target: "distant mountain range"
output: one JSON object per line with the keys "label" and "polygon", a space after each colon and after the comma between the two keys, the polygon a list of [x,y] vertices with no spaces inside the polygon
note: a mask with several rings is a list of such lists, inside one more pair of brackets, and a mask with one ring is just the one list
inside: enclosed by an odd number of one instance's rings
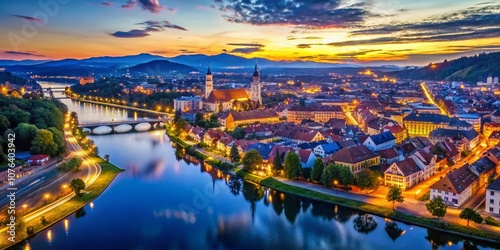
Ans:
{"label": "distant mountain range", "polygon": [[[143,54],[113,57],[108,56],[87,58],[88,59],[67,59],[51,61],[35,61],[31,60],[21,61],[0,60],[0,67],[5,67],[8,71],[15,72],[30,72],[42,75],[58,75],[63,72],[67,75],[83,75],[88,74],[119,73],[124,69],[155,61],[169,61],[171,64],[163,62],[160,68],[167,71],[181,69],[195,68],[197,71],[204,72],[209,64],[214,69],[219,69],[248,70],[253,68],[256,62],[262,68],[364,68],[365,66],[350,64],[324,63],[309,61],[275,61],[263,58],[246,58],[224,53],[210,56],[201,54],[185,55],[176,56],[171,58],[143,53]],[[396,66],[383,66],[381,67],[375,67],[382,71],[388,71],[399,70],[400,68]],[[134,68],[134,72],[139,72],[140,67]]]}
{"label": "distant mountain range", "polygon": [[429,80],[442,80],[457,81],[476,82],[481,81],[485,82],[488,76],[495,76],[500,77],[500,52],[492,52],[490,53],[482,53],[478,55],[467,57],[462,57],[454,60],[439,62],[441,63],[432,63],[424,67],[403,70],[401,71],[395,72],[395,76],[406,79]]}
{"label": "distant mountain range", "polygon": [[[149,75],[158,75],[162,73],[162,72],[166,72],[174,70],[183,73],[195,72],[199,70],[196,68],[182,64],[178,63],[174,63],[167,60],[155,60],[146,63],[142,63],[129,68],[127,68],[131,74],[140,73],[145,73]],[[125,69],[122,71],[126,71]]]}

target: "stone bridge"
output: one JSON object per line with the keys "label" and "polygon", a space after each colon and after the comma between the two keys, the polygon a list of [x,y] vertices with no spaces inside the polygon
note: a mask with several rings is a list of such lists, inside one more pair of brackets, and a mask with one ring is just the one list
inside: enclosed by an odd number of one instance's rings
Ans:
{"label": "stone bridge", "polygon": [[[89,131],[90,134],[100,135],[101,134],[119,133],[136,132],[140,132],[154,130],[163,128],[170,118],[165,117],[161,119],[145,119],[126,121],[97,122],[93,123],[79,123],[78,127]],[[99,127],[100,129],[96,131]]]}

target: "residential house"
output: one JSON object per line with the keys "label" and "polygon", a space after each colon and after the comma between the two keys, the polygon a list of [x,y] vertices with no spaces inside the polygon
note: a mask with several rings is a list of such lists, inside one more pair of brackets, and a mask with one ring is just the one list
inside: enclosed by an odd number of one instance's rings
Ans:
{"label": "residential house", "polygon": [[500,177],[487,186],[486,190],[485,211],[491,213],[496,216],[500,216]]}
{"label": "residential house", "polygon": [[412,155],[418,150],[413,143],[409,142],[408,142],[401,145],[396,147],[396,148],[400,154],[401,154],[406,158],[410,157]]}
{"label": "residential house", "polygon": [[390,148],[396,145],[396,139],[392,133],[390,132],[382,132],[384,133],[369,136],[363,143],[366,147],[373,151],[376,151],[385,149]]}
{"label": "residential house", "polygon": [[380,163],[383,164],[392,164],[392,163],[404,160],[404,156],[398,152],[395,148],[389,148],[387,149],[376,151],[377,154],[380,155]]}
{"label": "residential house", "polygon": [[478,184],[478,176],[471,171],[468,164],[467,164],[449,173],[434,184],[430,186],[430,199],[433,199],[439,196],[443,199],[446,204],[458,207],[462,205],[466,201],[479,189]]}
{"label": "residential house", "polygon": [[424,180],[423,170],[420,168],[414,158],[410,157],[402,161],[393,163],[384,173],[384,181],[385,185],[397,186],[405,190],[415,185]]}
{"label": "residential house", "polygon": [[254,143],[256,144],[252,144],[247,148],[246,152],[251,151],[249,150],[254,150],[258,151],[263,160],[264,163],[269,163],[271,164],[273,162],[268,162],[269,157],[271,153],[271,150],[274,148],[275,144],[273,143],[266,144],[262,143]]}
{"label": "residential house", "polygon": [[234,128],[240,125],[252,124],[259,123],[272,124],[280,122],[279,118],[280,118],[279,114],[275,111],[271,109],[264,110],[255,110],[236,112],[237,111],[232,111],[227,114],[227,116],[222,116],[220,120],[221,120],[221,124],[225,126],[230,129]]}
{"label": "residential house", "polygon": [[188,132],[188,136],[192,139],[197,142],[201,142],[202,141],[205,130],[204,128],[197,126],[193,128]]}
{"label": "residential house", "polygon": [[473,129],[469,130],[461,130],[447,129],[439,128],[432,131],[429,135],[429,140],[434,144],[447,140],[450,138],[453,142],[460,152],[465,151],[469,151],[478,145],[480,141],[478,132]]}
{"label": "residential house", "polygon": [[387,126],[383,127],[381,132],[389,132],[393,134],[396,139],[396,144],[399,144],[408,139],[408,134],[407,130],[403,127],[397,124],[392,126]]}
{"label": "residential house", "polygon": [[210,147],[215,147],[217,142],[219,139],[227,136],[222,130],[218,129],[208,129],[204,135],[203,134],[203,139],[202,141]]}
{"label": "residential house", "polygon": [[236,141],[233,137],[229,136],[227,136],[220,138],[216,143],[216,149],[222,152],[227,156],[231,155],[230,154],[231,147],[233,146],[235,141]]}
{"label": "residential house", "polygon": [[423,180],[427,180],[428,179],[435,174],[436,162],[437,157],[429,153],[422,150],[419,150],[414,154],[410,156],[417,164],[423,171]]}
{"label": "residential house", "polygon": [[324,143],[317,146],[313,149],[314,154],[322,158],[329,156],[336,152],[340,150],[340,145],[339,147],[338,143],[334,142],[335,143]]}
{"label": "residential house", "polygon": [[325,165],[332,163],[339,164],[344,166],[348,166],[353,174],[357,174],[358,173],[365,168],[370,167],[376,165],[380,163],[380,156],[374,153],[364,145],[359,146],[344,148],[339,151],[328,157],[323,158]]}
{"label": "residential house", "polygon": [[497,164],[490,159],[486,156],[479,158],[476,162],[470,164],[469,169],[479,177],[478,182],[479,180],[479,187],[482,187],[486,185],[492,177],[496,176],[496,172]]}
{"label": "residential house", "polygon": [[314,155],[313,151],[309,150],[305,150],[299,149],[297,153],[299,156],[301,163],[301,167],[304,168],[312,168],[313,164],[317,157]]}
{"label": "residential house", "polygon": [[49,155],[39,154],[38,155],[34,155],[30,157],[27,161],[28,164],[32,166],[40,166],[44,165],[48,160],[49,162],[50,157]]}

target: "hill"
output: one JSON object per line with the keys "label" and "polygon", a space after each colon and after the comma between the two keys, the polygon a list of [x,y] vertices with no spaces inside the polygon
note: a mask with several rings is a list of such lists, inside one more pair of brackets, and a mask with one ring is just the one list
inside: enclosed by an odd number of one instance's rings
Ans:
{"label": "hill", "polygon": [[159,75],[167,73],[173,71],[177,71],[181,73],[197,72],[197,69],[183,64],[178,63],[174,63],[167,60],[155,60],[150,62],[139,64],[135,66],[128,68],[131,74],[143,73],[150,75]]}
{"label": "hill", "polygon": [[441,63],[432,63],[425,67],[413,69],[408,69],[400,71],[394,73],[396,77],[405,79],[428,80],[440,80],[459,81],[472,82],[485,81],[488,76],[500,76],[500,52],[493,52],[489,53],[482,53],[478,55],[467,57],[462,57],[454,60],[439,62]]}

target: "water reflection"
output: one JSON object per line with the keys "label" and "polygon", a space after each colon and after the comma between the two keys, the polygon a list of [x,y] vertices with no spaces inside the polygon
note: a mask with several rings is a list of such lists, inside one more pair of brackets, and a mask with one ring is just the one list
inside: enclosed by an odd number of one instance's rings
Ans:
{"label": "water reflection", "polygon": [[391,221],[387,221],[384,228],[387,234],[393,241],[393,242],[403,234],[404,230],[400,228],[396,222]]}
{"label": "water reflection", "polygon": [[377,226],[377,222],[375,220],[372,215],[366,214],[359,214],[354,220],[354,229],[358,232],[362,233],[367,234],[373,231],[374,231]]}
{"label": "water reflection", "polygon": [[74,216],[77,219],[83,218],[86,214],[85,208],[83,207],[75,211]]}

